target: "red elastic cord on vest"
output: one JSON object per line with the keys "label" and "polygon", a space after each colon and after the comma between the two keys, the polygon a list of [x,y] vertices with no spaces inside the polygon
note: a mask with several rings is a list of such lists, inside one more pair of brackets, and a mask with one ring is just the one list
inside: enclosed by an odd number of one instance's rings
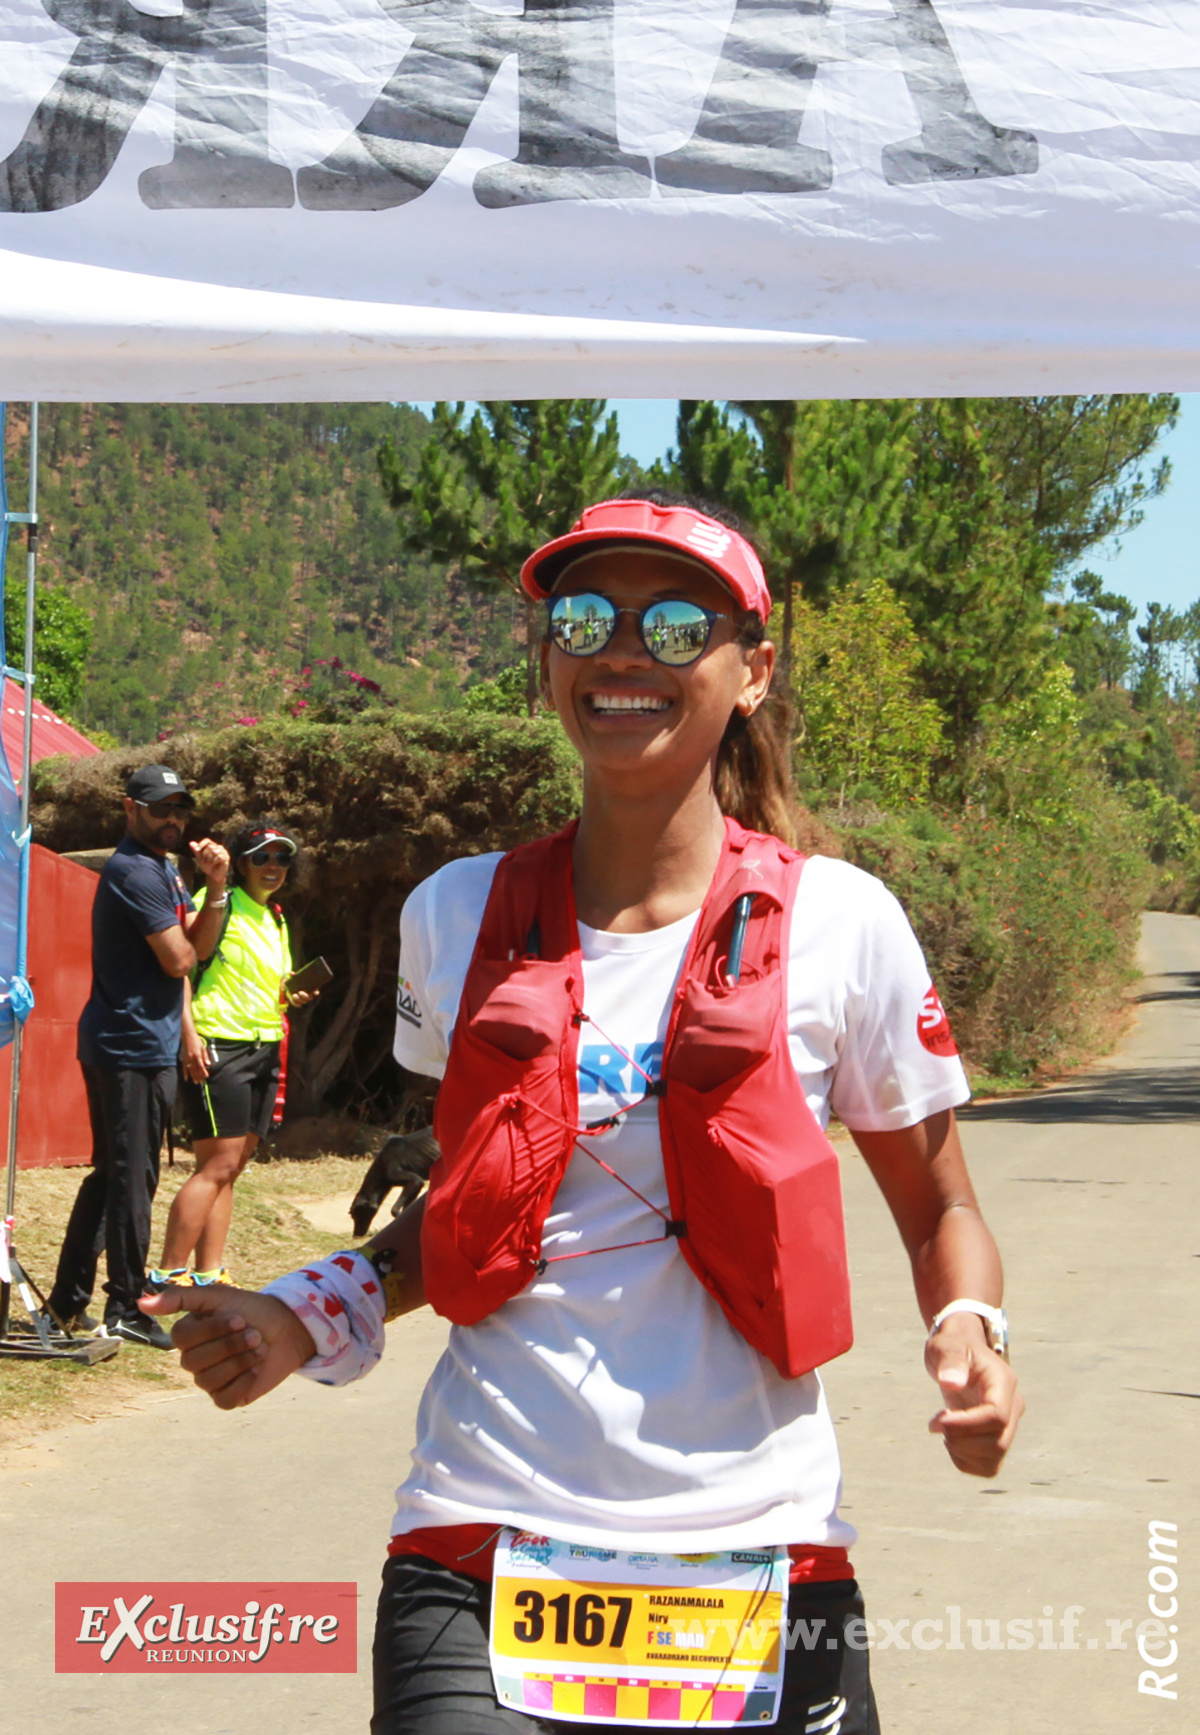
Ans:
{"label": "red elastic cord on vest", "polygon": [[663,1221],[664,1235],[559,1255],[543,1256],[535,1267],[535,1275],[542,1276],[549,1264],[660,1243],[664,1240],[683,1237],[687,1225],[670,1217],[593,1151],[581,1143],[580,1133],[607,1130],[616,1125],[622,1115],[658,1093],[660,1086],[643,1067],[616,1042],[586,1013],[580,1011],[574,1014],[575,1024],[590,1023],[605,1042],[645,1079],[648,1088],[642,1099],[615,1110],[610,1116],[576,1130],[537,1104],[520,1100],[567,1130],[575,1130],[575,1146]]}
{"label": "red elastic cord on vest", "polygon": [[[390,1538],[388,1556],[415,1555],[434,1560],[439,1565],[484,1583],[490,1583],[493,1575],[494,1551],[502,1527],[492,1524],[468,1524],[418,1529]],[[828,1582],[853,1579],[854,1571],[845,1549],[797,1542],[788,1546],[790,1563],[789,1582],[793,1584]]]}

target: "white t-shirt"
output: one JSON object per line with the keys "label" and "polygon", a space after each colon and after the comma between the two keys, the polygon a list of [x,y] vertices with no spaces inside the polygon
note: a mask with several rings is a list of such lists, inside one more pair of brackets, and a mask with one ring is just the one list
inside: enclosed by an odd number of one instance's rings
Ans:
{"label": "white t-shirt", "polygon": [[[544,1232],[545,1274],[475,1327],[456,1327],[422,1398],[412,1472],[399,1490],[393,1533],[450,1523],[503,1522],[576,1541],[685,1552],[770,1543],[850,1544],[856,1532],[836,1514],[841,1478],[832,1425],[818,1375],[788,1381],[741,1338],[694,1276],[656,1213],[576,1148],[554,1201]],[[894,1130],[961,1103],[969,1094],[959,1059],[928,1047],[930,979],[918,944],[898,903],[878,880],[840,861],[818,857],[806,863],[794,910],[788,965],[789,1045],[810,1106],[823,1126],[832,1108],[853,1129]],[[580,926],[586,1014],[579,1054],[581,1125],[643,1096],[645,1081],[621,1051],[655,1077],[675,989],[695,914],[650,933],[616,934]],[[454,861],[415,889],[403,910],[395,1055],[411,1071],[442,1077],[466,973],[499,855]],[[633,1108],[612,1131],[582,1140],[660,1210],[668,1206],[655,1103]],[[556,1255],[643,1241],[652,1243],[553,1263]]]}

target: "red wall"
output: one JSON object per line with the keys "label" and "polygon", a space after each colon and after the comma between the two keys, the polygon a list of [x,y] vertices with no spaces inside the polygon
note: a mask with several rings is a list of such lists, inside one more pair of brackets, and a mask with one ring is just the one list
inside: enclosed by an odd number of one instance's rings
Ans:
{"label": "red wall", "polygon": [[[32,846],[27,968],[36,1003],[24,1029],[17,1149],[18,1167],[85,1164],[91,1160],[91,1133],[81,1069],[76,1058],[76,1023],[91,990],[91,912],[98,881],[98,875],[37,845]],[[0,1124],[7,1130],[12,1048],[0,1049]]]}

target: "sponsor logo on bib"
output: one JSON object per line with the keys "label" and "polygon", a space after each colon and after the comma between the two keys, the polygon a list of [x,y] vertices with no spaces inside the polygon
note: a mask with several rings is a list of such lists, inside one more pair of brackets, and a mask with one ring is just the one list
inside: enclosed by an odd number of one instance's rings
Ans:
{"label": "sponsor logo on bib", "polygon": [[511,1556],[514,1562],[531,1562],[545,1566],[549,1565],[553,1557],[553,1545],[548,1537],[525,1532],[517,1532],[512,1540],[511,1549]]}

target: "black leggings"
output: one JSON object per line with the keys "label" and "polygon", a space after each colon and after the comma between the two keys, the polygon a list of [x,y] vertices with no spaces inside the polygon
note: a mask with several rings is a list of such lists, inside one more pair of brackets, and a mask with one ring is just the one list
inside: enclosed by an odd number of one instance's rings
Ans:
{"label": "black leggings", "polygon": [[[488,1656],[490,1587],[423,1557],[399,1554],[385,1564],[375,1632],[373,1735],[582,1735],[602,1735],[616,1726],[550,1721],[500,1706],[494,1693]],[[867,1649],[845,1641],[845,1624],[863,1615],[863,1604],[855,1580],[792,1586],[788,1606],[789,1633],[798,1637],[787,1653],[780,1716],[774,1727],[782,1735],[878,1735],[879,1726],[869,1679]]]}

